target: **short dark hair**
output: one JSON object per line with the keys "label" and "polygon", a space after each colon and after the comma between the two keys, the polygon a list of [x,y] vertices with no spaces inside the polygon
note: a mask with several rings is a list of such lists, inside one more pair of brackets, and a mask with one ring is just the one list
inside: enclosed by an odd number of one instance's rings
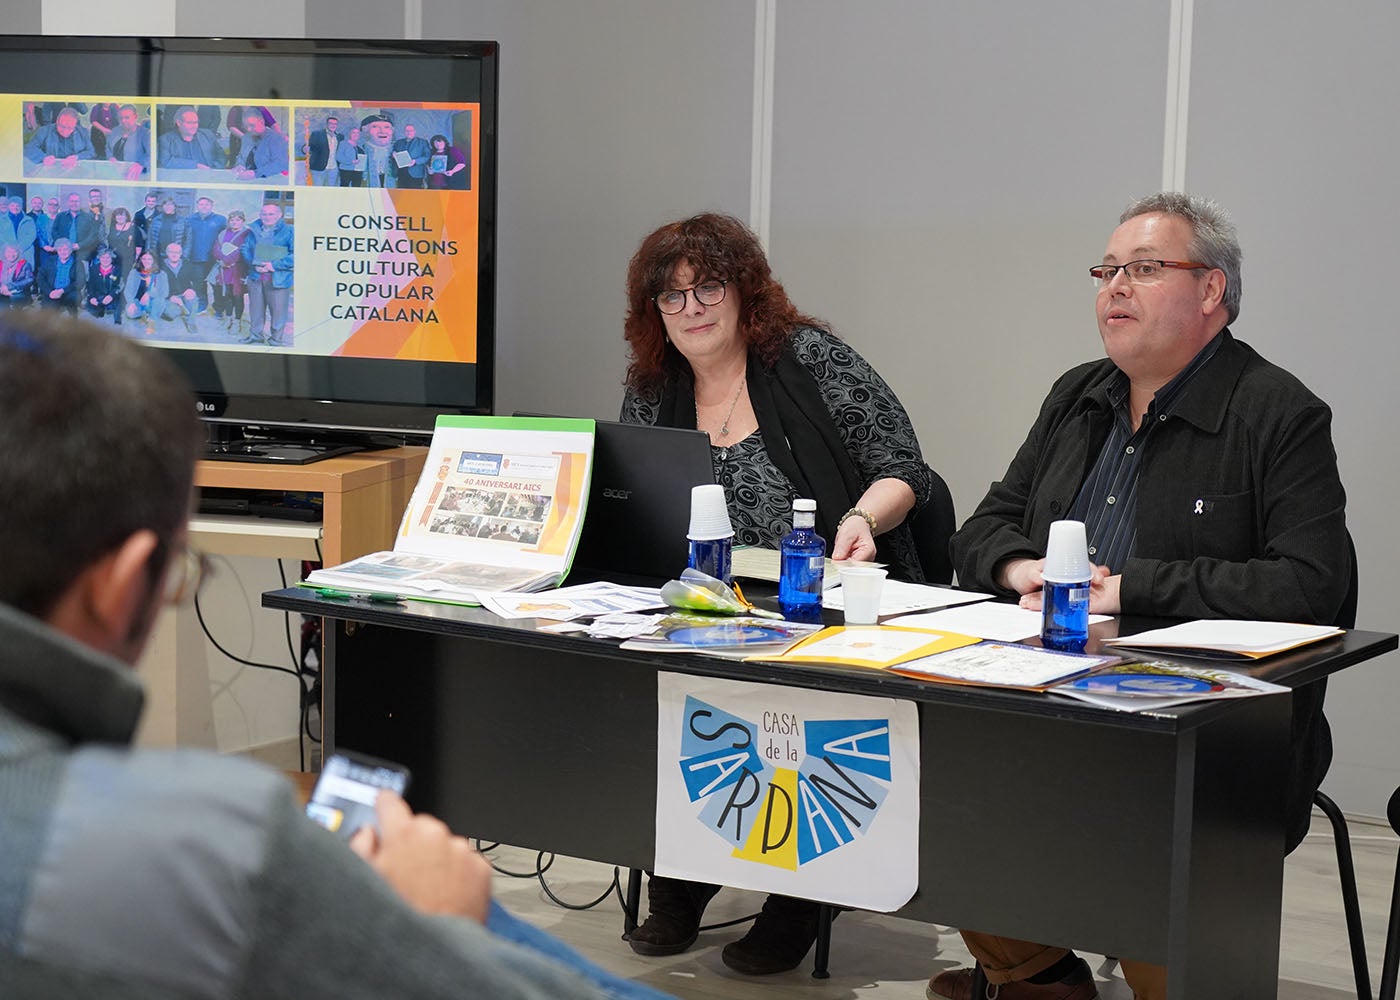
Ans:
{"label": "short dark hair", "polygon": [[190,511],[194,465],[202,440],[192,394],[184,378],[166,357],[97,324],[56,311],[7,309],[0,313],[0,493],[7,509],[0,521],[0,551],[6,555],[0,578],[0,602],[43,619],[84,569],[122,545],[135,531],[150,529],[160,542],[151,573],[160,572]]}

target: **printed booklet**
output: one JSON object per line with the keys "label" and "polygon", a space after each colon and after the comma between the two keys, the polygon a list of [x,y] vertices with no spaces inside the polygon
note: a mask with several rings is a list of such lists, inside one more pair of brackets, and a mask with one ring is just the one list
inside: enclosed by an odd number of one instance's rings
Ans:
{"label": "printed booklet", "polygon": [[594,421],[588,419],[440,416],[437,421],[424,468],[402,520],[394,548],[309,574],[304,585],[451,603],[480,604],[478,594],[506,591],[535,591],[558,585],[569,570],[582,528],[592,468]]}

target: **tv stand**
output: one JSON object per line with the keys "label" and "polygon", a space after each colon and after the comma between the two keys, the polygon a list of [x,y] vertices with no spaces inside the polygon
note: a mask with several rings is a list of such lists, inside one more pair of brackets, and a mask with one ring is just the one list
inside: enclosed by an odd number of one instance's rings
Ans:
{"label": "tv stand", "polygon": [[346,441],[297,435],[295,431],[286,435],[260,434],[255,429],[208,423],[203,457],[207,460],[302,465],[364,450],[363,444]]}
{"label": "tv stand", "polygon": [[[212,554],[316,560],[329,567],[372,552],[392,548],[399,522],[416,485],[428,452],[426,447],[403,447],[360,453],[306,466],[278,462],[264,463],[200,461],[195,469],[195,485],[230,490],[322,495],[323,521],[307,523],[243,515],[197,516],[191,522],[191,542]],[[206,642],[192,609],[171,609],[159,618],[140,670],[147,686],[146,709],[137,740],[144,745],[216,745]]]}
{"label": "tv stand", "polygon": [[360,451],[362,447],[357,445],[269,440],[240,440],[232,442],[207,442],[203,456],[207,460],[303,465]]}

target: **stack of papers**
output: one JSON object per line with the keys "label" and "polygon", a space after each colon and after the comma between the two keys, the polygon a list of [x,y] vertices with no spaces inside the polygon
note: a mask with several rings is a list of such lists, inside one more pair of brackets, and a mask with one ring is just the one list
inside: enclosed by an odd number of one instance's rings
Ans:
{"label": "stack of papers", "polygon": [[[741,546],[733,549],[731,556],[731,569],[733,576],[744,579],[758,580],[778,583],[781,577],[781,555],[778,550],[755,546]],[[828,557],[824,561],[823,588],[828,589],[839,585],[839,564]],[[861,565],[882,566],[878,563],[862,563]]]}
{"label": "stack of papers", "polygon": [[1338,627],[1289,623],[1233,620],[1199,620],[1105,641],[1106,645],[1158,651],[1165,654],[1235,659],[1257,659],[1343,634],[1344,630]]}
{"label": "stack of papers", "polygon": [[479,594],[482,606],[505,619],[542,618],[558,621],[571,621],[575,619],[665,607],[656,588],[629,587],[605,582],[596,582],[535,593],[499,592]]}

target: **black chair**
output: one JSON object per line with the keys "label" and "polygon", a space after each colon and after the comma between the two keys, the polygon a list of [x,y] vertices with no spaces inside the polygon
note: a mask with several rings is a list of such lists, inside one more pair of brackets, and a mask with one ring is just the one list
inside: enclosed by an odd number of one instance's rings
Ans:
{"label": "black chair", "polygon": [[[1356,875],[1347,823],[1340,809],[1330,797],[1318,789],[1314,796],[1314,805],[1323,812],[1332,827],[1343,900],[1343,904],[1358,1000],[1372,1000],[1372,995],[1360,915]],[[1358,597],[1358,574],[1355,545],[1348,532],[1348,544],[1351,557],[1351,573],[1348,592],[1334,622],[1339,627],[1352,629],[1355,625]],[[1392,824],[1395,819],[1396,798],[1392,796],[1391,805]],[[1391,999],[1394,998],[1393,969]],[[1392,914],[1392,928],[1396,921]]]}
{"label": "black chair", "polygon": [[948,584],[953,580],[953,568],[949,546],[950,539],[956,528],[956,522],[953,498],[947,484],[937,472],[931,469],[932,485],[929,499],[925,505],[910,521],[910,531],[926,582]]}
{"label": "black chair", "polygon": [[[1400,966],[1400,854],[1397,854],[1397,867],[1390,909],[1388,929],[1384,955],[1378,1000],[1395,1000],[1397,988],[1397,971]],[[1393,830],[1400,836],[1400,787],[1396,788],[1389,801],[1387,809],[1388,818]]]}

